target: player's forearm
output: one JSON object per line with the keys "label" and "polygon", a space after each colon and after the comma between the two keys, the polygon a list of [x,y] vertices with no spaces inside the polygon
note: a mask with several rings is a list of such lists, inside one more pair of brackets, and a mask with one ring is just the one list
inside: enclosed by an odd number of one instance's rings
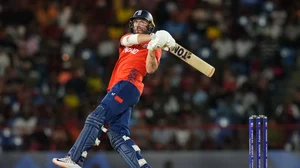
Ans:
{"label": "player's forearm", "polygon": [[147,34],[131,34],[133,35],[124,36],[126,37],[122,38],[121,43],[121,45],[126,46],[131,46],[137,44],[141,44],[147,42],[149,42],[151,39],[151,35]]}
{"label": "player's forearm", "polygon": [[147,34],[139,34],[137,40],[139,44],[143,43],[148,42],[151,40],[151,35]]}
{"label": "player's forearm", "polygon": [[146,69],[147,73],[151,73],[150,74],[155,72],[156,71],[158,67],[158,63],[156,59],[155,54],[153,50],[148,50],[148,54],[146,60]]}

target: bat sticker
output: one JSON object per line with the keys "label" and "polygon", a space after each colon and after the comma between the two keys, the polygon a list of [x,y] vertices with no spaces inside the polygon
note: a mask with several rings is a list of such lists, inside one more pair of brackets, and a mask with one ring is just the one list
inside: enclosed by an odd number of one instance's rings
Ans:
{"label": "bat sticker", "polygon": [[191,57],[192,52],[191,54],[191,52],[178,45],[177,45],[173,48],[172,48],[171,52],[175,53],[176,56],[177,54],[177,56],[182,58],[186,60],[186,59],[190,59]]}

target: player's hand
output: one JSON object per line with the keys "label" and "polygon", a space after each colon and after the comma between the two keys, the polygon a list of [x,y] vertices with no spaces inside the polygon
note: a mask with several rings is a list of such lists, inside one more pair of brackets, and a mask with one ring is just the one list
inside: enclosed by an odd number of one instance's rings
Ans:
{"label": "player's hand", "polygon": [[165,43],[164,47],[170,48],[170,49],[174,47],[175,47],[176,42],[174,38],[172,37],[170,33],[164,30],[160,30],[156,32],[156,37],[166,39],[166,45]]}
{"label": "player's hand", "polygon": [[170,35],[170,36],[166,44],[165,45],[166,48],[171,49],[175,47],[176,43],[175,39]]}
{"label": "player's hand", "polygon": [[165,35],[162,35],[164,34],[159,32],[161,31],[157,31],[155,34],[151,34],[151,40],[148,44],[148,45],[147,49],[152,50],[154,50],[162,48],[166,45],[168,39],[167,39]]}
{"label": "player's hand", "polygon": [[172,49],[174,46],[175,48],[176,43],[175,39],[170,35],[170,33],[164,30],[160,30],[153,34],[152,35],[152,39],[149,43],[148,45],[148,49],[153,50],[161,48]]}
{"label": "player's hand", "polygon": [[170,33],[164,30],[162,30],[158,31],[159,34],[157,35],[162,37],[160,38],[166,38],[167,40],[167,41],[164,47],[166,47],[170,49],[173,49],[171,48],[175,47],[176,43],[175,39],[172,37]]}

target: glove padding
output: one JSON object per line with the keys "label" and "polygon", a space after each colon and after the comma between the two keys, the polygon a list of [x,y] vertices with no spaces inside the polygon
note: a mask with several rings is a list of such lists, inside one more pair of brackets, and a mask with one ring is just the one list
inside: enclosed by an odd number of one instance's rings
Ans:
{"label": "glove padding", "polygon": [[159,30],[154,34],[152,34],[152,38],[148,45],[147,49],[152,50],[154,50],[162,48],[169,48],[169,49],[174,47],[176,43],[174,39],[167,31],[163,30]]}
{"label": "glove padding", "polygon": [[171,48],[175,47],[176,43],[175,39],[167,32],[169,34],[167,42],[164,47],[168,47],[166,48],[173,49]]}
{"label": "glove padding", "polygon": [[159,49],[164,47],[167,42],[167,39],[166,38],[162,38],[158,36],[156,35],[158,34],[152,34],[151,40],[148,44],[147,49],[152,50],[154,50]]}

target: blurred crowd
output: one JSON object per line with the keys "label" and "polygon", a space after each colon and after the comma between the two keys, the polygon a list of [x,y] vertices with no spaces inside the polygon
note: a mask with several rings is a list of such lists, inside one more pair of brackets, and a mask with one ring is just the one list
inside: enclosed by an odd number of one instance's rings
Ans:
{"label": "blurred crowd", "polygon": [[[159,70],[155,73],[147,76],[144,81],[145,87],[143,95],[132,113],[131,125],[132,129],[131,136],[143,150],[195,150],[224,149],[248,149],[248,131],[247,127],[248,117],[253,114],[269,116],[269,147],[275,149],[300,150],[300,129],[296,127],[300,120],[300,89],[296,86],[290,90],[286,84],[297,70],[300,41],[300,3],[296,0],[289,1],[281,0],[270,1],[264,0],[98,0],[12,0],[0,1],[0,144],[2,150],[31,150],[35,151],[46,150],[68,150],[77,137],[84,123],[86,116],[94,109],[105,94],[113,67],[118,57],[119,38],[128,31],[128,20],[136,9],[146,9],[153,14],[157,29],[164,29],[170,32],[177,42],[187,48],[198,56],[216,67],[216,72],[212,78],[207,77],[168,53],[164,51]],[[99,149],[112,149],[104,135]]]}

